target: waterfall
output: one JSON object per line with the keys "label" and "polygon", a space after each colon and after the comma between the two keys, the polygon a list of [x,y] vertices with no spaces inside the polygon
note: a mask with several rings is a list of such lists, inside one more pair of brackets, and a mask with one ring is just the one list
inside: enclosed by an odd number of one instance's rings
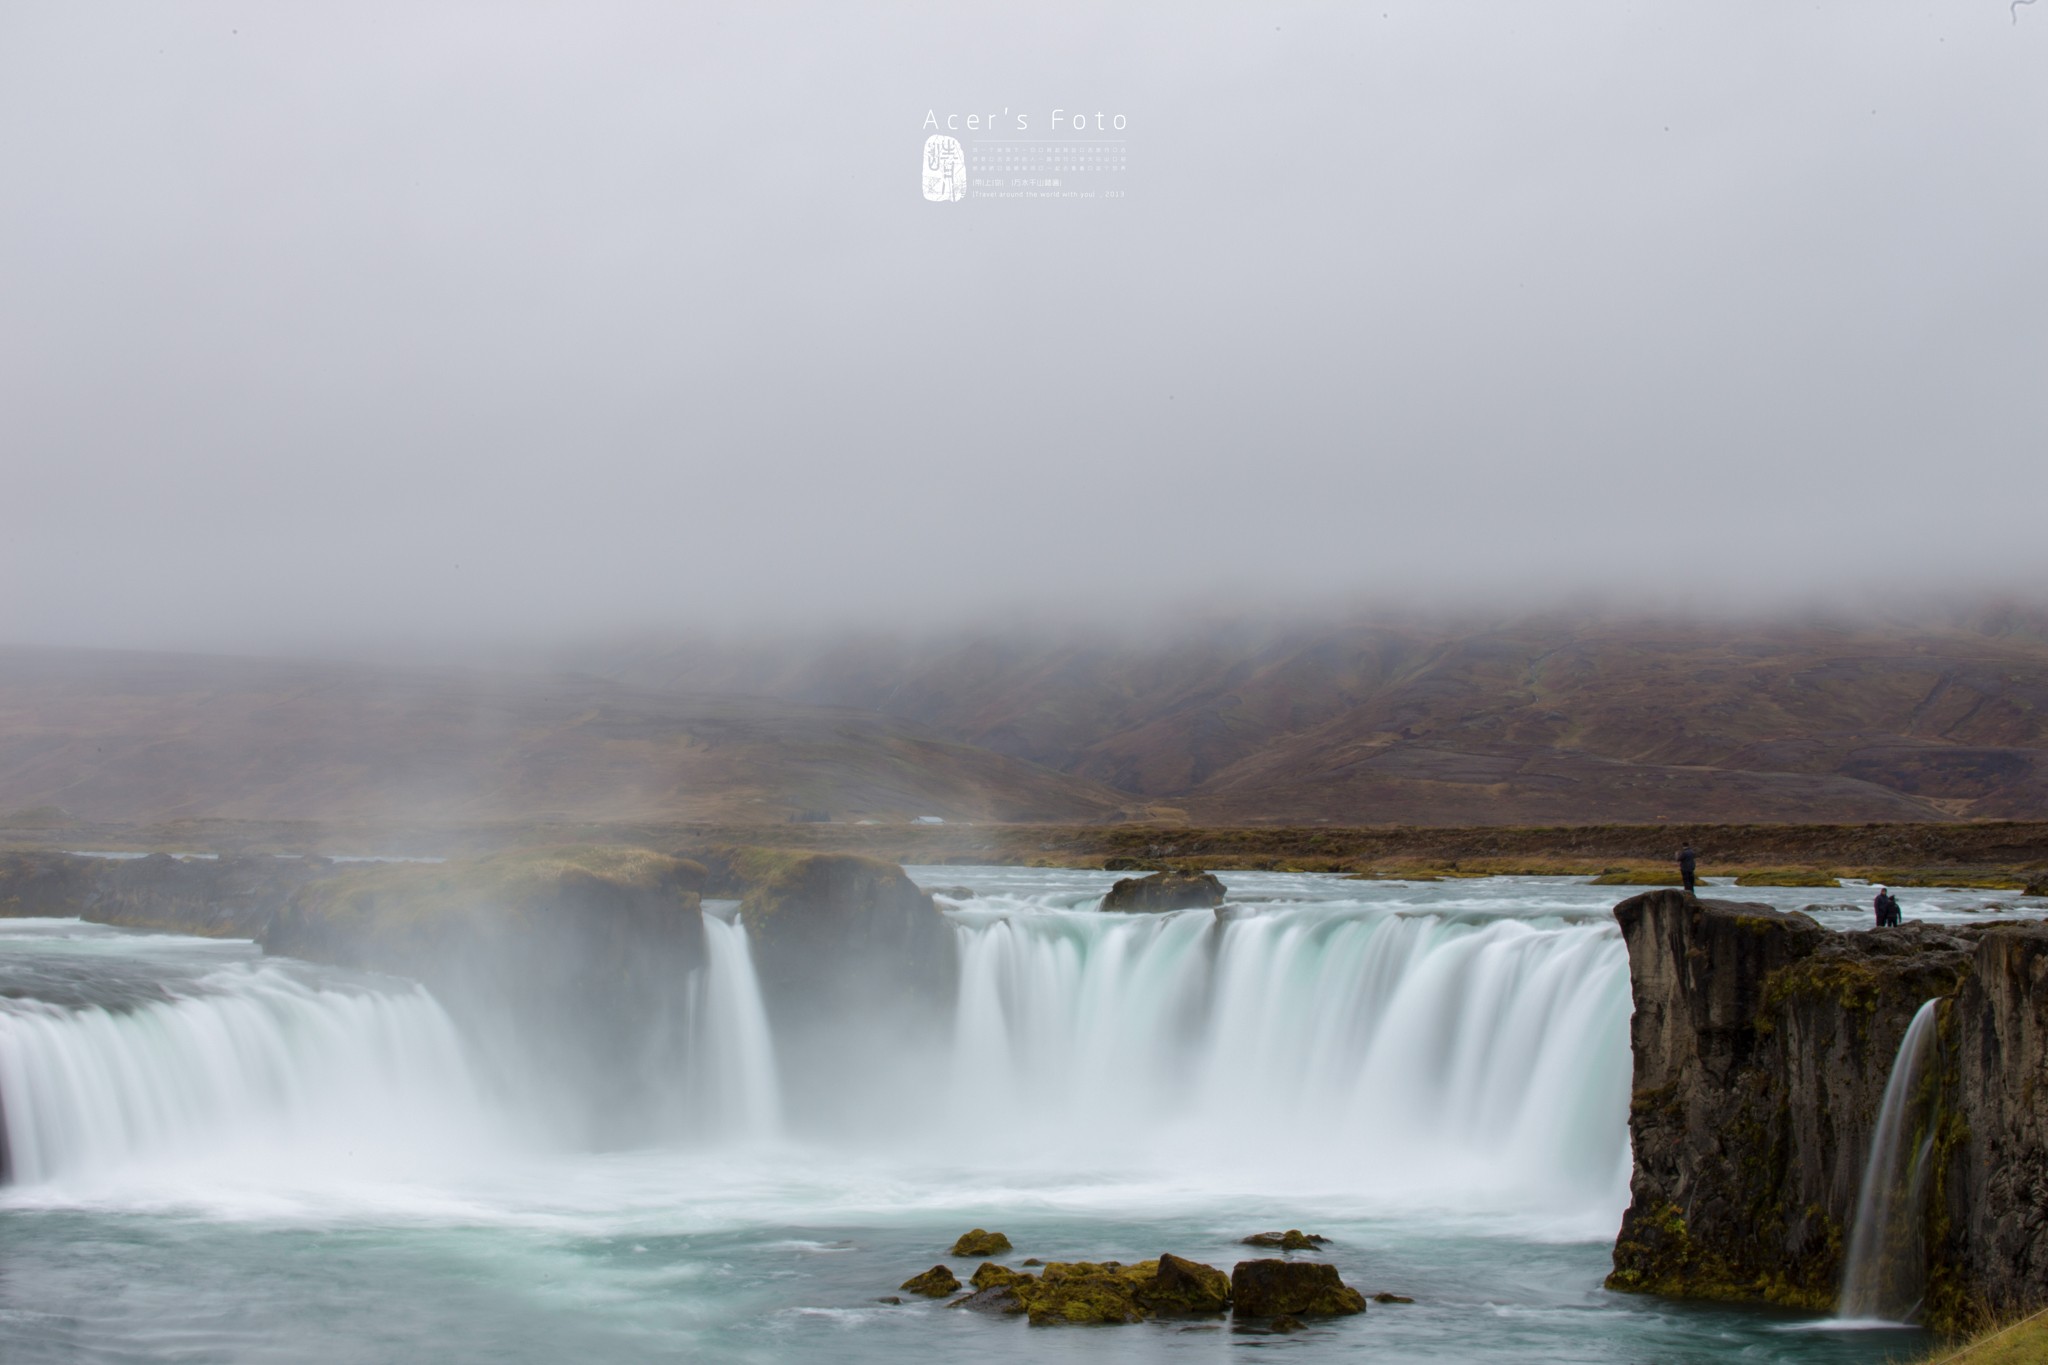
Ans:
{"label": "waterfall", "polygon": [[696,1132],[736,1139],[772,1139],[780,1129],[779,1079],[772,1040],[744,926],[713,915],[704,916],[708,958],[703,989],[703,1008],[693,1049],[699,1072]]}
{"label": "waterfall", "polygon": [[1925,1288],[1926,1262],[1922,1223],[1930,1156],[1935,1138],[1933,1115],[1922,1085],[1935,1049],[1938,999],[1921,1005],[1903,1038],[1883,1095],[1856,1207],[1838,1309],[1844,1320],[1903,1321],[1916,1310]]}
{"label": "waterfall", "polygon": [[460,1045],[448,1017],[418,987],[321,987],[280,963],[254,962],[223,967],[188,984],[191,993],[127,1008],[69,1007],[36,999],[0,998],[0,1117],[13,1180],[24,1185],[110,1171],[138,1162],[164,1160],[239,1165],[277,1160],[363,1162],[378,1156],[405,1158],[427,1128],[444,1131],[453,1115],[475,1112]]}
{"label": "waterfall", "polygon": [[[1090,895],[990,895],[949,913],[961,958],[951,1022],[909,1036],[886,1020],[832,1020],[860,1064],[805,1082],[806,1126],[830,1152],[896,1158],[1001,1181],[1011,1174],[1187,1193],[1345,1199],[1355,1208],[1527,1216],[1538,1235],[1596,1236],[1610,1231],[1628,1196],[1629,996],[1625,950],[1612,920],[1322,902],[1147,915],[1100,914]],[[504,1095],[480,1093],[465,1042],[435,1000],[419,987],[253,956],[223,965],[204,951],[107,934],[91,959],[32,977],[36,996],[0,1000],[0,1118],[20,1185],[121,1172],[138,1164],[212,1162],[215,1173],[319,1171],[372,1159],[408,1178],[429,1148],[457,1164],[525,1129]],[[751,1151],[784,1133],[783,1061],[796,1071],[803,1035],[775,1036],[743,925],[707,914],[705,967],[674,984],[689,1044],[647,1074],[666,1137]]]}
{"label": "waterfall", "polygon": [[1628,1197],[1629,998],[1624,947],[1611,924],[1278,907],[1217,923],[1208,911],[1159,916],[960,912],[963,957],[945,1127],[1013,1152],[1084,1161],[1112,1152],[1175,1152],[1184,1166],[1257,1167],[1288,1185],[1371,1192],[1386,1202],[1495,1211],[1515,1207],[1587,1212],[1609,1222]]}

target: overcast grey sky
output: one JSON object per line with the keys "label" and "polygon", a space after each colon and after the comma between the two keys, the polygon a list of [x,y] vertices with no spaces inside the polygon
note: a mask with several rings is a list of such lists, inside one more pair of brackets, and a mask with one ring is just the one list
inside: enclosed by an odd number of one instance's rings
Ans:
{"label": "overcast grey sky", "polygon": [[[1648,592],[1694,600],[2048,583],[2048,252],[2048,13],[1992,1],[1822,3],[1197,6],[923,5],[13,4],[0,13],[0,639],[215,647],[409,633],[452,639],[662,623],[918,618],[1202,599]],[[918,176],[927,113],[1026,112],[1037,135],[1054,109],[1125,116],[1128,194],[1121,200],[927,203]]]}

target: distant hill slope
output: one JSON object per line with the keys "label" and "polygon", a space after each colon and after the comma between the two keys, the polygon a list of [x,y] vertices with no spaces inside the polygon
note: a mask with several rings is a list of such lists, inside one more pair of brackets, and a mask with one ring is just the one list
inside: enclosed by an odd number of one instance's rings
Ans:
{"label": "distant hill slope", "polygon": [[961,740],[1184,808],[1199,821],[1469,824],[1629,820],[1852,821],[2048,816],[2048,633],[2040,619],[2009,612],[1946,624],[1725,626],[1558,617],[1462,627],[1363,624],[1261,631],[1243,627],[1157,644],[1102,638],[1034,643],[1020,638],[925,642],[850,640],[828,648],[644,645],[596,664],[642,686],[713,688],[885,711]]}
{"label": "distant hill slope", "polygon": [[1087,821],[1113,816],[1126,799],[1099,784],[940,736],[902,718],[781,701],[649,693],[588,676],[532,676],[379,668],[340,663],[113,652],[0,648],[0,812],[53,805],[83,818],[112,821],[184,817],[398,821],[436,819],[782,819],[801,809],[898,819],[929,814],[956,820]]}

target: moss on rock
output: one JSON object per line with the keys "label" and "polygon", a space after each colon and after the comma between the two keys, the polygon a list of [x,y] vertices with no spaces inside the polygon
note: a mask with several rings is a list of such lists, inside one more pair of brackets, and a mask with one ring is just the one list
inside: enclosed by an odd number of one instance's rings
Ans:
{"label": "moss on rock", "polygon": [[1333,1264],[1277,1259],[1264,1259],[1238,1262],[1231,1275],[1231,1293],[1235,1314],[1240,1317],[1325,1316],[1365,1313],[1367,1300],[1359,1291],[1343,1283]]}
{"label": "moss on rock", "polygon": [[961,1288],[960,1282],[951,1269],[943,1264],[938,1264],[926,1271],[907,1279],[898,1287],[902,1291],[932,1298],[938,1298],[950,1296]]}
{"label": "moss on rock", "polygon": [[1138,1279],[1136,1293],[1141,1306],[1156,1315],[1195,1315],[1221,1313],[1231,1306],[1231,1286],[1229,1277],[1214,1267],[1182,1258],[1170,1253],[1163,1253],[1156,1262],[1146,1262],[1132,1268],[1133,1273],[1141,1273],[1144,1266],[1155,1266],[1152,1275]]}
{"label": "moss on rock", "polygon": [[993,1262],[984,1261],[971,1276],[969,1282],[978,1290],[1007,1286],[1035,1278],[1028,1273],[1017,1271]]}
{"label": "moss on rock", "polygon": [[1156,1262],[1127,1267],[1114,1262],[1049,1262],[1036,1280],[1009,1287],[1023,1305],[1032,1325],[1135,1323],[1149,1315],[1138,1297],[1138,1282],[1156,1273]]}
{"label": "moss on rock", "polygon": [[1013,1249],[1010,1239],[1004,1233],[975,1228],[961,1235],[954,1243],[949,1254],[958,1257],[991,1257]]}

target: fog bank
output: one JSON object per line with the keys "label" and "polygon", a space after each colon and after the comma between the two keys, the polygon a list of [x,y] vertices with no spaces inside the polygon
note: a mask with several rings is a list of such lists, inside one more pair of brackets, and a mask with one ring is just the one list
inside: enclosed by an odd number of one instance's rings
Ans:
{"label": "fog bank", "polygon": [[[0,639],[29,642],[235,649],[532,639],[642,627],[782,628],[1141,615],[1220,599],[1255,611],[1316,600],[1502,606],[1615,595],[1704,609],[2008,589],[2043,581],[2048,260],[2028,246],[2048,207],[2048,17],[2000,5],[1725,6],[1693,13],[1570,0],[1533,12],[1429,6],[1190,6],[1111,16],[1083,7],[356,6],[324,15],[245,5],[11,6],[0,20],[0,312],[8,534],[0,539]],[[1124,116],[1129,193],[1097,202],[926,202],[915,186],[927,117],[1060,108]]]}

